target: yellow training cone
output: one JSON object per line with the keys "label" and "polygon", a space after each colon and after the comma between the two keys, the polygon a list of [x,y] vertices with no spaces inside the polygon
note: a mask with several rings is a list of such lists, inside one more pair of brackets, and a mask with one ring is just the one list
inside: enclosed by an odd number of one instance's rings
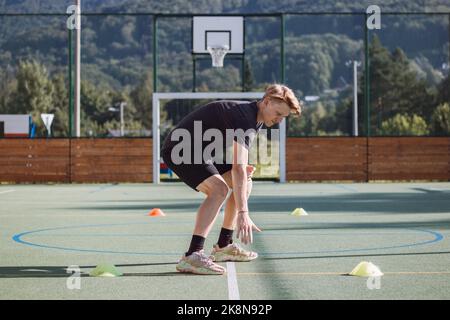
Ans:
{"label": "yellow training cone", "polygon": [[97,277],[116,277],[121,276],[124,274],[118,270],[114,265],[110,264],[99,264],[95,269],[91,271],[90,276]]}
{"label": "yellow training cone", "polygon": [[377,277],[382,276],[384,275],[378,267],[371,262],[363,261],[358,264],[350,273],[350,275],[354,276],[365,277]]}
{"label": "yellow training cone", "polygon": [[293,216],[306,216],[309,214],[302,208],[297,208],[290,214]]}

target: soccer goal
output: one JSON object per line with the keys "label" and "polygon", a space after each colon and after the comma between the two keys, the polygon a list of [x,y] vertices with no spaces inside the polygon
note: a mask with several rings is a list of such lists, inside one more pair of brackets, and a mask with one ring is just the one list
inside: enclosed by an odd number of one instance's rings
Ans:
{"label": "soccer goal", "polygon": [[[160,140],[160,115],[161,101],[166,100],[174,100],[178,99],[183,100],[237,100],[241,99],[245,100],[252,99],[261,99],[265,93],[262,92],[154,92],[152,100],[153,101],[152,122],[153,150],[153,183],[160,184],[160,167],[161,163],[160,148],[161,141]],[[286,143],[286,122],[284,119],[279,126],[279,178],[280,182],[286,182],[286,177],[285,149]]]}

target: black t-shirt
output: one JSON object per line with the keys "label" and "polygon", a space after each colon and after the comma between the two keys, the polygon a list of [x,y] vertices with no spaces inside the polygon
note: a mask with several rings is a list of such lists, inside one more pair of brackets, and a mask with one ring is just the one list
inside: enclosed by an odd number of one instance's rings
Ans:
{"label": "black t-shirt", "polygon": [[[166,154],[184,139],[184,135],[189,133],[191,138],[191,161],[195,161],[194,154],[197,151],[197,163],[201,145],[201,155],[204,155],[203,151],[211,150],[212,142],[222,144],[223,155],[217,155],[214,151],[212,156],[223,158],[223,163],[227,162],[226,153],[230,152],[230,148],[233,140],[243,145],[246,149],[250,148],[253,141],[263,124],[257,122],[257,101],[250,102],[244,101],[237,101],[223,100],[209,103],[198,108],[183,118],[180,122],[169,134],[165,140],[163,145],[162,152]],[[222,137],[222,141],[216,139],[216,135],[220,133]],[[212,162],[217,162],[217,158]]]}

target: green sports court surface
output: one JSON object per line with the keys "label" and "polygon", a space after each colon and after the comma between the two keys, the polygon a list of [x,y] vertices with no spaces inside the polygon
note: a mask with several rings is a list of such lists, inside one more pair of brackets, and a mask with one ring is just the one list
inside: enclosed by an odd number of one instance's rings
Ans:
{"label": "green sports court surface", "polygon": [[[175,264],[188,245],[194,225],[195,213],[203,198],[202,194],[194,192],[181,183],[147,184],[41,185],[0,185],[0,299],[239,299],[246,300],[269,299],[450,299],[450,183],[286,184],[255,182],[249,205],[252,219],[264,232],[255,235],[251,248],[260,254],[260,258],[250,263],[222,263],[230,271],[225,276],[198,276],[176,273]],[[384,273],[376,288],[369,289],[367,278],[347,276],[360,261],[372,261]],[[89,272],[100,263],[115,264],[124,275],[116,278],[89,277]],[[73,265],[79,266],[81,272],[80,289],[68,290],[67,285],[69,274],[65,268]],[[206,243],[207,253],[217,239],[222,217],[221,212]],[[149,217],[147,212],[156,207],[164,211],[166,217]],[[300,207],[308,211],[309,216],[291,216],[292,210]]]}

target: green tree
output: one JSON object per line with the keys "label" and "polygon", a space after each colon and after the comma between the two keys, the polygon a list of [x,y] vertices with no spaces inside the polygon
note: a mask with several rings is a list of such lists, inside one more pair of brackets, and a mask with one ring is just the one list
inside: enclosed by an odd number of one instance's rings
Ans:
{"label": "green tree", "polygon": [[9,114],[14,112],[14,106],[13,108],[14,98],[14,94],[17,87],[17,81],[18,80],[14,79],[10,81],[5,81],[2,83],[2,87],[0,89],[0,114]]}
{"label": "green tree", "polygon": [[450,103],[450,74],[442,81],[438,88],[438,102],[439,104],[444,103]]}
{"label": "green tree", "polygon": [[327,116],[327,111],[324,106],[321,102],[317,102],[312,106],[306,107],[304,111],[302,112],[302,116],[298,118],[293,117],[289,117],[288,122],[288,136],[306,136],[325,135],[325,131],[322,125],[324,120]]}
{"label": "green tree", "polygon": [[41,113],[50,113],[52,110],[53,100],[52,98],[54,89],[47,70],[44,66],[33,60],[20,62],[16,77],[17,79],[17,87],[13,95],[10,112],[16,114],[31,114],[32,120],[37,126],[37,135],[44,135],[46,130],[44,125],[40,117]]}
{"label": "green tree", "polygon": [[388,136],[401,136],[408,135],[417,136],[426,135],[430,132],[427,127],[427,124],[424,119],[419,116],[414,114],[410,116],[406,114],[398,114],[393,117],[387,120],[382,122],[381,127],[381,134]]}
{"label": "green tree", "polygon": [[[136,111],[134,116],[134,120],[141,122],[143,128],[150,130],[152,127],[152,102],[153,84],[152,73],[148,71],[144,76],[141,81],[130,93],[130,100],[134,107]],[[165,112],[161,111],[161,119],[165,119]]]}
{"label": "green tree", "polygon": [[215,68],[209,67],[197,73],[198,87],[198,91],[205,91],[206,88],[210,91],[240,91],[242,88],[240,70],[236,67],[232,65],[226,65],[225,63],[223,68]]}
{"label": "green tree", "polygon": [[[327,118],[328,127],[333,130],[333,129],[346,135],[351,135],[353,128],[353,99],[350,92],[349,92],[338,101],[340,101],[337,106],[334,114],[330,114]],[[362,99],[358,98],[358,101],[363,101]],[[357,122],[361,125],[361,120]],[[358,114],[361,115],[360,111]]]}
{"label": "green tree", "polygon": [[85,116],[100,124],[102,124],[106,122],[113,117],[107,109],[113,105],[110,88],[103,88],[97,87],[93,84],[88,81],[82,79],[81,83],[80,94],[81,114]]}
{"label": "green tree", "polygon": [[252,91],[254,85],[254,81],[253,74],[250,63],[249,63],[248,59],[245,59],[244,64],[244,71],[243,69],[245,81],[244,84],[244,91]]}
{"label": "green tree", "polygon": [[392,84],[396,86],[394,92],[398,93],[396,104],[392,104],[393,107],[392,112],[406,113],[406,112],[418,114],[425,119],[429,119],[431,115],[436,97],[427,89],[427,83],[425,79],[421,79],[412,65],[405,53],[397,47],[392,54],[392,68],[391,72],[393,76]]}
{"label": "green tree", "polygon": [[374,36],[371,43],[369,53],[371,65],[370,69],[371,103],[371,126],[378,127],[379,133],[384,132],[379,126],[385,118],[390,119],[399,114],[409,114],[413,113],[421,117],[424,121],[429,120],[434,106],[436,102],[436,93],[428,87],[426,81],[418,76],[417,72],[412,66],[408,58],[400,48],[395,49],[392,53],[382,45],[378,37]]}
{"label": "green tree", "polygon": [[107,129],[102,125],[88,117],[85,113],[81,113],[81,117],[80,121],[81,121],[80,135],[84,137],[105,137],[107,134]]}
{"label": "green tree", "polygon": [[431,126],[432,130],[433,133],[437,135],[449,135],[450,133],[450,104],[448,103],[443,103],[436,108],[432,116]]}
{"label": "green tree", "polygon": [[81,136],[106,136],[107,132],[104,126],[105,123],[109,121],[114,121],[116,118],[115,114],[109,111],[108,109],[113,106],[112,89],[107,86],[101,87],[97,86],[86,80],[82,80],[80,89],[81,93],[80,98],[81,112],[80,116],[81,132]]}
{"label": "green tree", "polygon": [[52,135],[56,137],[67,137],[69,132],[69,93],[67,87],[66,80],[64,74],[59,74],[55,75],[52,79],[53,89],[54,87],[52,98],[53,103],[49,113],[56,114],[52,125]]}

